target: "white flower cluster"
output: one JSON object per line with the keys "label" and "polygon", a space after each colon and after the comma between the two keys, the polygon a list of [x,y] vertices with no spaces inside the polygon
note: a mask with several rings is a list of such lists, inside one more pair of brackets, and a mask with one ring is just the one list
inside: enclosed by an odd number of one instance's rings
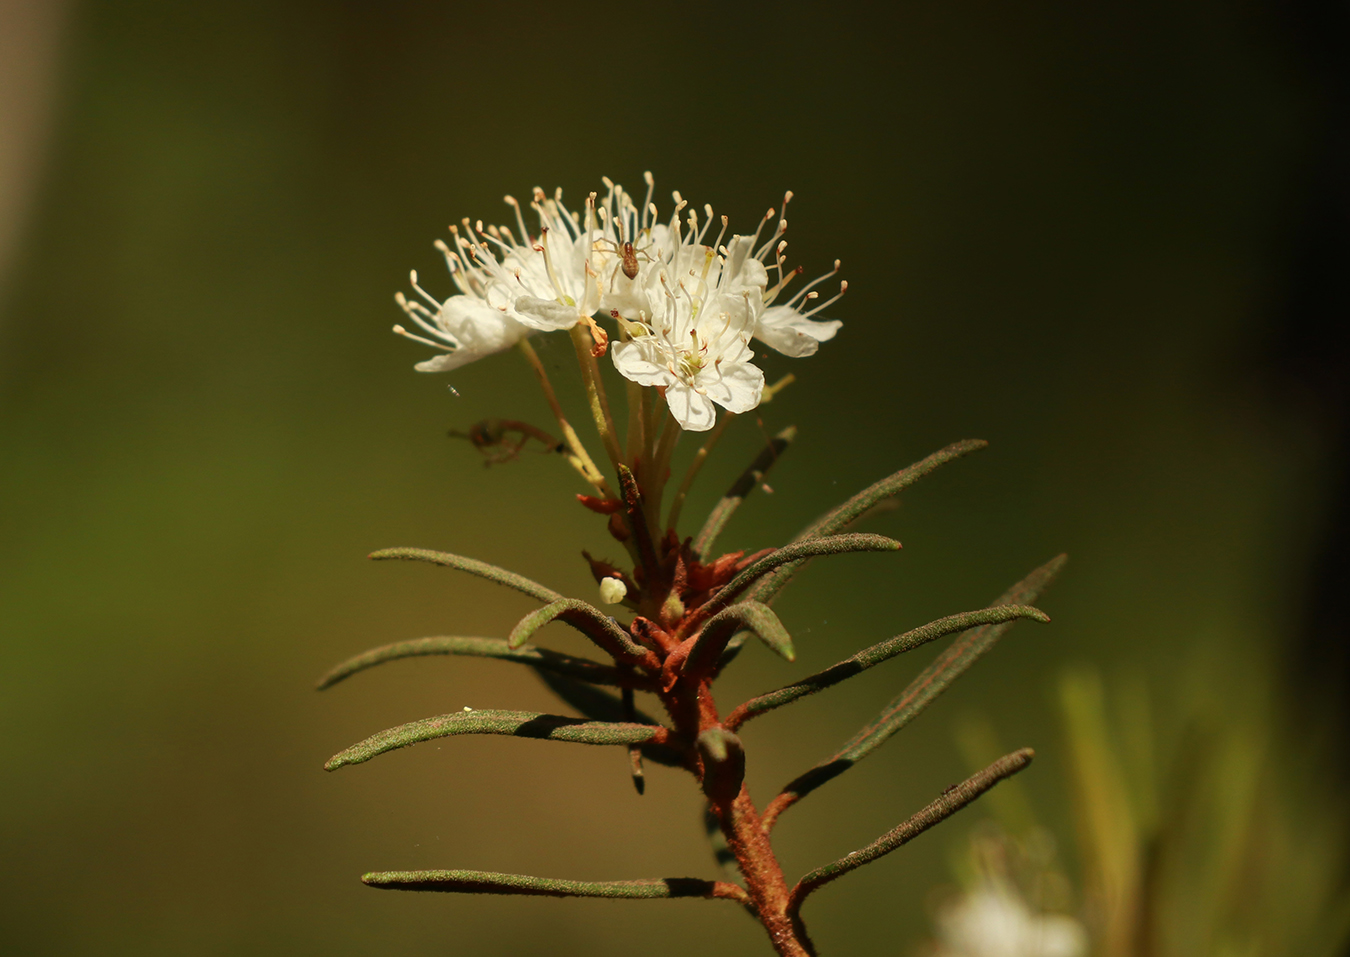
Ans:
{"label": "white flower cluster", "polygon": [[1082,957],[1087,951],[1087,935],[1082,925],[1067,915],[1035,913],[1015,891],[1003,881],[985,880],[976,888],[948,906],[939,916],[939,957]]}
{"label": "white flower cluster", "polygon": [[463,229],[452,226],[452,246],[438,241],[459,292],[440,303],[425,292],[412,274],[412,285],[422,301],[396,296],[399,305],[428,338],[395,326],[395,332],[447,351],[416,366],[419,371],[447,371],[508,348],[532,333],[569,329],[580,322],[595,328],[595,316],[617,319],[621,335],[610,350],[618,372],[637,383],[662,389],[673,418],[686,430],[703,431],[714,426],[717,405],[737,414],[757,407],[764,387],[764,374],[752,361],[751,337],[788,356],[808,356],[835,334],[842,323],[810,318],[840,297],[818,304],[814,286],[838,272],[839,265],[779,305],[775,301],[801,269],[785,269],[786,196],[773,234],[760,245],[760,234],[775,214],[771,209],[752,236],[734,235],[723,245],[728,219],[721,216],[721,230],[710,246],[703,243],[715,218],[708,206],[702,223],[685,201],[675,192],[675,210],[667,223],[657,222],[651,174],[646,174],[647,195],[640,208],[623,188],[605,179],[608,192],[601,202],[591,193],[581,214],[567,211],[559,189],[552,199],[536,187],[531,204],[541,223],[538,236],[529,236],[519,203],[509,195],[505,200],[515,211],[516,227],[463,223]]}

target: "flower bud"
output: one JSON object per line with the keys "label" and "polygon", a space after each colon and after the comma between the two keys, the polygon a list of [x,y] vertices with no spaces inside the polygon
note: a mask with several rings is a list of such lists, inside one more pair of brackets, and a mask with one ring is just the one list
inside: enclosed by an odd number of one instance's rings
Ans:
{"label": "flower bud", "polygon": [[607,577],[600,582],[599,586],[600,598],[603,603],[609,605],[617,604],[623,601],[627,594],[627,587],[621,579],[612,577]]}

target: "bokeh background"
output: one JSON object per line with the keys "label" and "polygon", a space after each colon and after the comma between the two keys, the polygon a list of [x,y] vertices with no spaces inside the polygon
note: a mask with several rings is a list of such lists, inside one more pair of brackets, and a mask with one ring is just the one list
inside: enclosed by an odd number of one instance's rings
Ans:
{"label": "bokeh background", "polygon": [[[1344,4],[1230,2],[850,5],[46,2],[1,4],[0,345],[0,949],[9,954],[725,955],[766,952],[761,930],[733,907],[707,902],[586,902],[375,893],[356,880],[367,869],[464,867],[591,879],[715,874],[688,779],[656,768],[639,799],[620,753],[527,741],[454,739],[327,776],[322,760],[375,729],[464,706],[556,710],[533,676],[497,662],[437,659],[394,664],[318,695],[312,681],[336,660],[375,644],[432,633],[504,635],[528,602],[444,569],[367,563],[365,553],[390,544],[443,548],[511,567],[567,593],[592,594],[580,548],[610,554],[600,521],[571,502],[578,481],[542,455],[490,469],[444,432],[492,415],[549,423],[527,367],[509,353],[443,378],[412,373],[425,351],[388,333],[410,266],[442,295],[451,287],[431,242],[462,216],[503,220],[502,194],[561,186],[578,201],[606,174],[632,186],[653,169],[663,210],[673,188],[748,227],[792,188],[791,255],[813,274],[840,257],[852,291],[831,313],[845,328],[814,360],[766,359],[770,377],[793,371],[800,381],[760,412],[764,430],[798,424],[800,439],[723,539],[730,548],[776,544],[855,489],[959,437],[985,437],[992,448],[930,477],[868,528],[903,540],[900,557],[854,556],[817,563],[777,604],[801,651],[792,667],[751,649],[727,676],[727,700],[780,684],[929,618],[980,605],[1060,550],[1072,561],[1046,602],[1053,624],[1022,627],[888,748],[796,808],[776,833],[786,867],[798,873],[869,841],[968,772],[953,729],[985,721],[1004,745],[1039,749],[1025,788],[1073,870],[1075,851],[1055,682],[1074,663],[1149,689],[1158,749],[1167,751],[1196,714],[1260,729],[1259,775],[1299,791],[1295,819],[1341,872],[1344,558],[1345,158]],[[949,859],[981,812],[973,811],[814,898],[806,913],[819,943],[834,954],[904,954],[927,933],[930,888],[951,879]],[[928,659],[923,651],[749,727],[750,783],[761,800],[850,735]],[[734,424],[689,510],[707,509],[763,439],[750,415]],[[571,409],[581,409],[566,342],[536,339]],[[579,649],[561,627],[546,633],[555,648]]]}

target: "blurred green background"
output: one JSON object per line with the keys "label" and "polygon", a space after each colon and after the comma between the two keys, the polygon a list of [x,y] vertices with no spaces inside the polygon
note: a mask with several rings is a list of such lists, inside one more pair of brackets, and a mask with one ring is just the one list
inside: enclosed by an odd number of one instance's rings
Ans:
{"label": "blurred green background", "polygon": [[[752,648],[726,677],[726,702],[794,678],[929,618],[981,605],[1060,550],[1073,562],[1045,603],[1053,624],[1021,627],[903,736],[789,814],[777,834],[786,868],[799,873],[871,840],[966,773],[952,730],[963,714],[990,719],[1005,745],[1038,748],[1028,791],[1070,847],[1055,678],[1068,662],[1149,681],[1164,743],[1197,695],[1287,735],[1279,674],[1327,496],[1326,447],[1316,427],[1270,410],[1251,373],[1321,116],[1284,24],[1262,7],[1195,0],[1111,9],[1077,4],[905,3],[882,12],[844,5],[185,3],[76,3],[53,35],[49,136],[18,189],[29,199],[0,288],[0,947],[8,954],[726,955],[767,952],[761,930],[734,907],[704,902],[580,902],[376,893],[356,880],[367,869],[462,867],[588,879],[714,875],[688,778],[656,768],[637,798],[619,752],[523,741],[455,739],[326,776],[322,760],[375,729],[464,706],[556,710],[533,675],[483,660],[400,662],[318,695],[311,684],[331,663],[371,645],[428,634],[504,635],[529,602],[444,569],[366,563],[372,548],[413,544],[475,555],[583,597],[594,591],[579,549],[613,555],[600,521],[569,501],[579,482],[559,461],[533,456],[489,470],[444,431],[496,415],[550,424],[527,367],[508,353],[444,378],[412,373],[427,351],[389,334],[410,266],[440,295],[451,289],[431,242],[462,216],[503,221],[502,193],[559,185],[578,200],[606,174],[633,187],[653,169],[663,211],[673,188],[745,229],[792,188],[791,255],[814,275],[840,257],[852,291],[831,313],[845,328],[814,360],[766,359],[770,379],[792,370],[800,381],[761,412],[765,430],[798,424],[801,438],[724,537],[728,548],[773,545],[861,486],[959,437],[986,437],[992,448],[933,475],[868,528],[903,540],[900,557],[855,556],[818,563],[777,604],[801,651],[792,667]],[[830,954],[903,954],[927,929],[925,898],[973,819],[958,820],[814,898],[805,916]],[[923,651],[749,727],[751,789],[761,801],[854,732],[929,659]],[[761,429],[749,415],[732,428],[685,514],[700,515],[755,452]],[[542,336],[537,347],[580,418],[568,343]],[[554,648],[579,649],[565,629],[549,629]]]}

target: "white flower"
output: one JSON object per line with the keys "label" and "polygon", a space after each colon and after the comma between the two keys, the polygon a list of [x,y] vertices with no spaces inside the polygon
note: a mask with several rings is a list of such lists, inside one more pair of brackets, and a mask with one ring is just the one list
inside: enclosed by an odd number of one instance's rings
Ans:
{"label": "white flower", "polygon": [[962,896],[939,915],[938,926],[941,957],[1081,957],[1087,950],[1086,932],[1080,923],[1065,915],[1035,914],[1014,890],[1000,881],[984,880],[975,890]]}
{"label": "white flower", "polygon": [[727,257],[700,243],[701,235],[695,215],[690,217],[688,234],[681,236],[678,216],[684,205],[677,197],[677,209],[670,226],[643,228],[647,242],[634,252],[645,260],[630,278],[624,269],[613,272],[602,300],[633,338],[612,346],[614,363],[622,375],[641,385],[663,387],[669,411],[686,431],[706,431],[715,425],[715,404],[740,414],[758,406],[764,386],[763,372],[749,361],[754,357],[748,343],[763,303],[761,287],[755,287],[753,266],[734,273],[725,268]]}
{"label": "white flower", "polygon": [[434,336],[434,340],[412,334],[398,324],[393,327],[396,333],[433,347],[447,349],[446,353],[415,364],[416,371],[441,372],[450,371],[481,358],[510,348],[531,332],[528,328],[509,316],[470,296],[458,295],[438,303],[417,285],[416,272],[412,276],[413,288],[435,308],[434,313],[421,303],[407,300],[401,292],[395,297],[399,304],[418,325]]}
{"label": "white flower", "polygon": [[618,248],[596,218],[593,193],[587,200],[584,217],[566,210],[559,189],[551,200],[536,187],[531,205],[541,221],[538,237],[529,237],[519,203],[509,195],[504,200],[515,210],[517,236],[510,227],[463,221],[463,231],[451,225],[453,247],[437,240],[459,292],[440,303],[420,288],[413,272],[413,287],[424,302],[395,296],[406,313],[431,339],[412,334],[397,325],[395,331],[422,343],[446,349],[449,354],[417,364],[418,371],[446,371],[508,348],[532,332],[569,329],[579,321],[589,321],[599,305],[601,277],[618,266]]}
{"label": "white flower", "polygon": [[[818,305],[813,304],[819,295],[813,287],[839,272],[840,260],[835,261],[833,270],[810,282],[782,305],[773,304],[793,279],[805,271],[800,266],[790,270],[785,268],[787,242],[781,238],[787,230],[786,208],[794,194],[789,190],[784,196],[778,222],[773,235],[762,245],[755,249],[761,231],[774,215],[773,208],[768,211],[751,237],[740,245],[739,254],[731,257],[728,267],[734,272],[746,274],[742,282],[760,288],[765,309],[759,314],[753,336],[777,351],[792,357],[803,357],[815,354],[821,342],[832,339],[842,324],[839,320],[820,321],[809,318],[840,299],[847,290],[847,282],[841,282],[839,294]],[[776,271],[779,281],[771,288],[767,286],[769,269]],[[766,268],[763,264],[773,250],[774,264]],[[733,241],[746,239],[738,236]]]}

